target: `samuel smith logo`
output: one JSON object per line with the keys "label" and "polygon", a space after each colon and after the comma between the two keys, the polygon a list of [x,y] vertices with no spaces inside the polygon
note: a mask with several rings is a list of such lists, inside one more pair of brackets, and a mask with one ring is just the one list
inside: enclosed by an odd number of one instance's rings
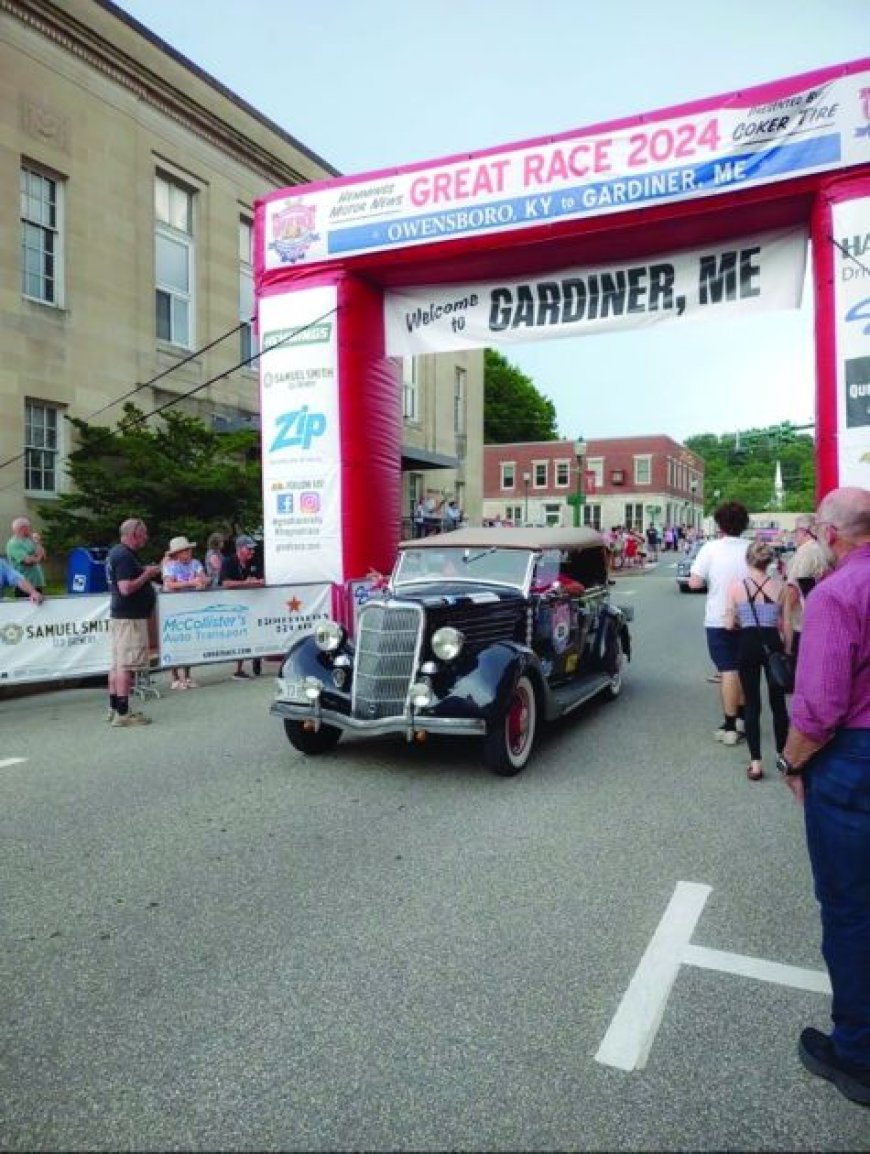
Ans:
{"label": "samuel smith logo", "polygon": [[308,406],[304,406],[300,409],[279,415],[275,418],[276,434],[269,451],[273,453],[286,449],[299,448],[305,451],[310,449],[314,439],[323,435],[327,425],[326,417],[324,413],[309,412]]}
{"label": "samuel smith logo", "polygon": [[304,259],[312,244],[319,240],[319,236],[315,231],[316,207],[293,201],[272,216],[270,224],[272,236],[268,248],[276,252],[282,262],[293,264]]}

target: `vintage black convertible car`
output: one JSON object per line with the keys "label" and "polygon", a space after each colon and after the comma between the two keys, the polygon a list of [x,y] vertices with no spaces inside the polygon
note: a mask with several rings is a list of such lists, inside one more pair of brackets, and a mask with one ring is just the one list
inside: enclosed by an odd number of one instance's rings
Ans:
{"label": "vintage black convertible car", "polygon": [[624,661],[630,657],[629,610],[612,604],[608,581],[606,546],[600,534],[588,529],[515,529],[471,528],[401,543],[391,576],[361,607],[353,640],[337,622],[325,622],[292,646],[283,664],[271,713],[282,718],[291,744],[309,755],[333,749],[344,731],[363,734],[403,733],[410,742],[431,734],[481,738],[484,760],[495,773],[506,776],[518,773],[528,761],[539,723],[565,715],[598,693],[613,699],[620,694]]}

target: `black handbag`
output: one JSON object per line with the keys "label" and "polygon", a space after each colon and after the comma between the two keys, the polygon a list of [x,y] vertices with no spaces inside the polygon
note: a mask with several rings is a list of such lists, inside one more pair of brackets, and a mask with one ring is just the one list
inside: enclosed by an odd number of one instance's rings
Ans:
{"label": "black handbag", "polygon": [[[773,650],[762,640],[761,642],[765,657],[765,661],[772,684],[787,694],[793,693],[795,680],[795,662],[793,656],[781,650]],[[751,611],[760,634],[761,629],[753,598],[750,594],[748,585],[744,582]]]}

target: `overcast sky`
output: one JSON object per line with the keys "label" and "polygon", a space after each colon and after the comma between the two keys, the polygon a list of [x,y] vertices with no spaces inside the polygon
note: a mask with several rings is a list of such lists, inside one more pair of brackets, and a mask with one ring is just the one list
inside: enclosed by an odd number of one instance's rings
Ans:
{"label": "overcast sky", "polygon": [[[523,141],[679,104],[870,56],[870,0],[729,0],[724,4],[694,0],[304,0],[120,0],[120,7],[343,173],[363,172]],[[680,439],[697,432],[721,433],[788,420],[801,426],[814,420],[814,378],[811,293],[808,280],[803,308],[744,319],[734,326],[707,319],[690,325],[513,346],[502,350],[554,402],[562,435],[592,437],[664,433]]]}

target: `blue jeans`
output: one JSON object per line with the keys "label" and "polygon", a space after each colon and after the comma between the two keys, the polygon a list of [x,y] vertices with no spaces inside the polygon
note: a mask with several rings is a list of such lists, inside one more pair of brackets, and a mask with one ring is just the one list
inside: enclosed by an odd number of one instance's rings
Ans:
{"label": "blue jeans", "polygon": [[816,896],[820,906],[822,929],[822,951],[830,976],[832,991],[833,1047],[840,1058],[870,1071],[870,728],[839,731],[833,740],[813,757],[806,774],[805,825]]}

